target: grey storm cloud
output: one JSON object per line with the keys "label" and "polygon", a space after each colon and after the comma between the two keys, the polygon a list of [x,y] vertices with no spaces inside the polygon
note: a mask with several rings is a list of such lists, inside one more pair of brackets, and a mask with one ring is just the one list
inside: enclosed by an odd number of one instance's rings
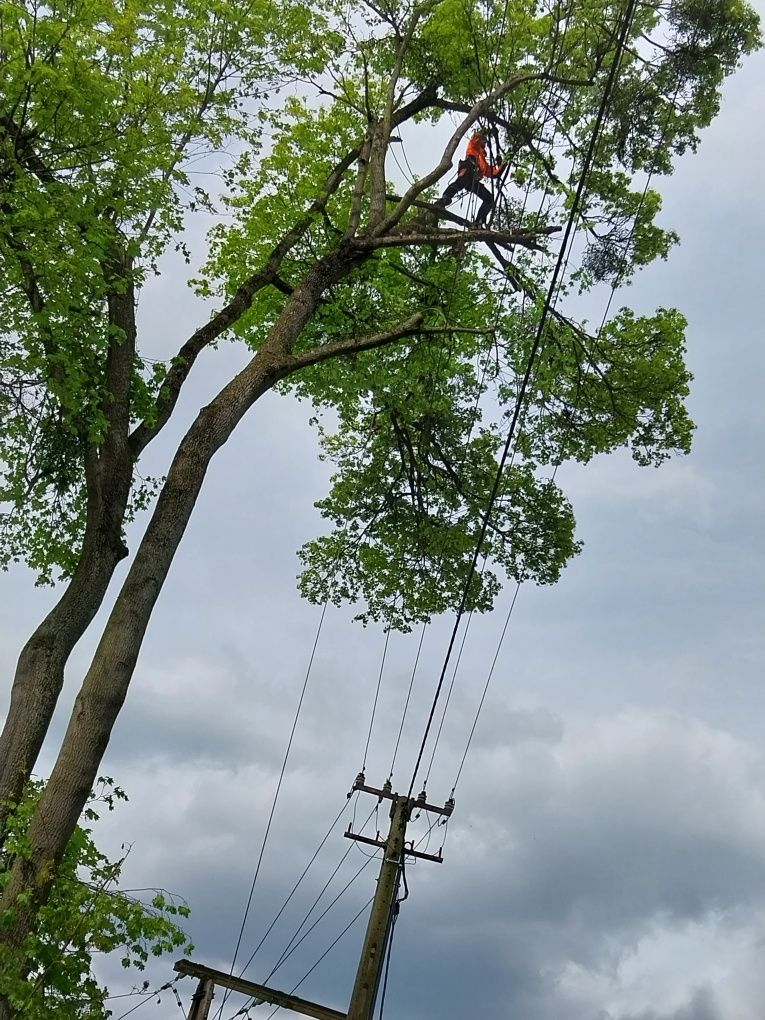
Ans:
{"label": "grey storm cloud", "polygon": [[702,987],[695,992],[691,1001],[670,1013],[657,1011],[652,1009],[642,1011],[638,1014],[623,1015],[617,1018],[604,1015],[600,1020],[720,1020],[721,1015],[718,1010],[714,994],[709,988]]}
{"label": "grey storm cloud", "polygon": [[[482,1015],[493,1018],[515,1013],[541,1020],[565,1006],[576,1020],[597,1016],[577,1009],[560,978],[571,968],[602,975],[605,986],[617,980],[623,961],[640,955],[642,942],[658,929],[679,932],[706,924],[724,938],[727,928],[751,922],[763,905],[751,892],[765,889],[765,815],[762,810],[765,764],[754,750],[706,724],[668,712],[626,711],[615,717],[555,719],[501,706],[496,716],[511,723],[511,743],[480,746],[459,796],[445,846],[445,865],[409,867],[410,902],[403,904],[389,1002],[398,1015],[415,1020],[429,1016],[428,986],[436,979],[454,1017],[464,1016],[480,987]],[[152,832],[150,851],[140,846],[138,884],[152,874],[173,874],[173,889],[187,897],[193,909],[193,932],[204,957],[226,967],[236,926],[231,924],[249,886],[279,761],[265,767],[261,758],[256,765],[231,770],[200,760],[190,769],[167,765],[160,776],[133,763],[131,796],[139,803],[141,827]],[[248,956],[323,834],[335,811],[320,794],[324,784],[341,790],[342,776],[322,762],[327,750],[307,739],[298,755],[300,762],[283,789],[272,844],[244,943]],[[257,962],[276,958],[278,946],[318,892],[345,847],[340,835],[352,811],[350,805],[283,921],[250,972],[262,980]],[[303,991],[338,1003],[338,989],[349,984],[361,930]],[[373,893],[374,863],[332,914],[337,929]],[[313,962],[321,942],[309,941],[286,970],[288,986]],[[336,892],[363,861],[355,851],[333,887]],[[123,814],[109,822],[123,836],[132,821]]]}

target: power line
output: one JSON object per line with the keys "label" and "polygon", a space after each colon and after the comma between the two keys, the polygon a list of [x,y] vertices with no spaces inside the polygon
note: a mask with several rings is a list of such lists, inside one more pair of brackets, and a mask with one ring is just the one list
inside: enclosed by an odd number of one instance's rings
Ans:
{"label": "power line", "polygon": [[[287,765],[303,703],[326,613],[329,600],[328,596],[323,606],[298,703],[292,725],[286,749],[265,830],[234,951],[229,976],[233,975],[236,962],[264,855]],[[226,1002],[230,994],[230,989],[225,989],[221,1004],[216,1015],[216,1019],[220,1017]]]}
{"label": "power line", "polygon": [[[303,976],[291,990],[289,994],[293,994],[308,977],[319,965],[353,925],[357,921],[373,902],[374,897],[371,897],[361,908],[308,971]],[[268,1020],[270,1020],[278,1011],[280,1007],[278,1005],[269,1015]]]}
{"label": "power line", "polygon": [[[354,883],[375,857],[369,856],[346,884],[307,930],[303,934],[299,940],[293,944],[289,951],[285,951],[267,976],[266,982],[268,982],[276,971],[280,968],[317,926],[326,915],[345,893]],[[352,843],[349,849],[353,847]]]}
{"label": "power line", "polygon": [[391,628],[387,627],[386,633],[376,688],[363,757],[362,772],[366,770],[366,763],[376,712],[384,669],[389,643]]}
{"label": "power line", "polygon": [[521,586],[521,584],[517,583],[494,656],[492,661],[475,716],[452,788],[451,795],[453,795],[460,778],[472,741],[494,671],[504,640]]}
{"label": "power line", "polygon": [[414,682],[419,662],[428,622],[424,622],[422,627],[412,672],[410,680],[400,724],[395,744],[389,772],[389,779],[392,778],[396,759],[411,698]]}
{"label": "power line", "polygon": [[[352,885],[374,858],[370,857],[357,871],[302,936],[297,938],[332,881],[353,849],[354,843],[351,842],[301,922],[265,979],[266,984],[299,946],[318,925],[332,908]],[[363,831],[377,809],[373,808],[359,832]],[[243,974],[255,954],[254,953],[241,973]],[[249,1006],[241,1008],[240,1013],[246,1012]]]}
{"label": "power line", "polygon": [[[288,943],[286,948],[268,973],[264,983],[268,983],[279,968],[283,966],[313,930],[346,893],[356,880],[375,858],[369,857],[343,887],[335,898],[319,915],[310,927],[303,934],[297,941],[295,940],[300,933],[304,925],[313,912],[315,908],[328,886],[340,869],[346,859],[353,849],[354,845],[352,842],[344,854],[335,870],[331,874],[324,884],[305,917],[300,923],[297,930]],[[371,810],[361,830],[363,832],[366,824],[374,813],[374,809]],[[291,994],[305,979],[308,975],[306,973],[292,990]],[[252,1004],[252,1001],[249,1006],[244,1006],[238,1013],[246,1013]]]}
{"label": "power line", "polygon": [[240,978],[244,974],[268,936],[271,932],[294,895],[324,846],[346,808],[346,804],[344,803],[301,874],[293,886],[281,907],[268,927],[240,972]]}
{"label": "power line", "polygon": [[547,318],[552,307],[555,290],[570,240],[578,220],[582,198],[613,87],[637,0],[628,0],[620,31],[616,54],[612,62],[581,173],[556,264],[546,296],[535,337],[517,399],[503,451],[498,467],[458,610],[423,737],[413,772],[408,794],[412,793],[422,759],[462,617],[464,613],[471,585],[495,500],[498,494],[504,468],[508,458],[516,427],[521,415],[536,356],[540,348]]}

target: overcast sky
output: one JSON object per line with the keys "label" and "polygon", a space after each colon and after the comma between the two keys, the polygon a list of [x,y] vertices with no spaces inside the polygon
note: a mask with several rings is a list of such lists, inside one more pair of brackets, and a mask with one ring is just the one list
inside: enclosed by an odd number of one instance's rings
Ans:
{"label": "overcast sky", "polygon": [[[622,298],[640,311],[676,305],[689,317],[689,360],[695,379],[689,407],[698,426],[693,453],[657,469],[640,469],[626,456],[612,456],[558,475],[574,504],[583,551],[555,588],[522,588],[460,783],[441,864],[412,864],[394,943],[384,1015],[397,1020],[561,1020],[761,1020],[765,995],[765,770],[763,464],[763,291],[765,55],[759,54],[727,86],[721,115],[664,189],[664,221],[683,237],[668,263],[649,268]],[[260,402],[216,460],[153,618],[132,687],[103,768],[126,788],[131,800],[100,826],[100,844],[112,851],[129,841],[128,886],[165,886],[189,900],[196,959],[227,971],[321,612],[298,600],[295,550],[321,527],[312,503],[326,491],[327,467],[318,462],[307,408],[275,396]],[[385,636],[377,628],[360,629],[348,609],[328,611],[239,956],[244,964],[339,811],[362,761]],[[428,785],[429,799],[441,803],[449,793],[510,604],[507,591],[493,615],[472,621]],[[263,981],[345,851],[351,850],[315,914],[367,861],[341,834],[354,811],[358,828],[375,805],[362,799],[348,808],[246,975]],[[388,772],[420,634],[391,637],[367,762],[367,781],[381,784]],[[184,293],[171,262],[168,276],[148,286],[141,305],[144,338],[157,357],[168,355],[207,313]],[[0,579],[0,668],[9,676],[20,645],[53,598],[18,568]],[[290,990],[373,894],[377,864],[373,860],[271,981]],[[452,621],[443,620],[427,631],[394,776],[394,787],[407,785]],[[363,917],[300,987],[300,994],[345,1009],[363,932]],[[234,347],[208,354],[189,386],[176,431],[244,358]],[[41,773],[48,768],[98,629],[76,650]],[[172,997],[135,1014],[160,1020],[181,1016]],[[163,472],[172,438],[169,434],[143,470]],[[125,978],[111,964],[105,969],[114,991],[126,991]],[[170,960],[149,971],[158,984],[172,976]],[[443,826],[428,837],[431,851],[444,844]],[[242,1003],[233,997],[222,1012],[227,1020]],[[187,1006],[192,985],[178,985]]]}

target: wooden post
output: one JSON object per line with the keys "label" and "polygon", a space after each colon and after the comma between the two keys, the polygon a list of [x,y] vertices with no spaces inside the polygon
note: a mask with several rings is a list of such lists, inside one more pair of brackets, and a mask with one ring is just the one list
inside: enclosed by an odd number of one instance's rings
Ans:
{"label": "wooden post", "polygon": [[201,978],[192,999],[191,1009],[189,1013],[188,1020],[207,1020],[210,1008],[214,995],[214,982],[209,978]]}
{"label": "wooden post", "polygon": [[411,814],[413,801],[406,797],[397,797],[393,802],[391,813],[392,818],[365,938],[348,1013],[348,1020],[371,1020],[385,954],[390,920],[397,890],[404,845],[406,826]]}
{"label": "wooden post", "polygon": [[[320,1020],[346,1020],[346,1014],[291,994],[238,977],[186,960],[179,960],[173,968],[180,973],[200,978],[200,987],[207,981],[212,986],[217,985],[279,1006]],[[192,1007],[188,1020],[197,1019]],[[204,1020],[201,1014],[198,1020]]]}

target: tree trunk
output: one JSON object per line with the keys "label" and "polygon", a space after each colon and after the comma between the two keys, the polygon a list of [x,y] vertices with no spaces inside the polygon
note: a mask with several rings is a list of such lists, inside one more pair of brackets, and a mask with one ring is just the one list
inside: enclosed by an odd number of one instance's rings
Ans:
{"label": "tree trunk", "polygon": [[63,684],[65,666],[72,651],[100,608],[117,564],[128,554],[121,535],[132,479],[132,459],[127,445],[130,414],[130,389],[136,340],[135,308],[131,261],[116,244],[106,268],[109,291],[107,297],[109,326],[115,330],[105,363],[103,411],[109,426],[100,451],[90,446],[85,453],[87,508],[84,541],[75,572],[61,598],[31,636],[20,653],[12,687],[10,707],[0,739],[0,838],[11,803],[19,801],[39,754]]}
{"label": "tree trunk", "polygon": [[[153,514],[129,572],[117,598],[76,701],[57,761],[27,831],[30,854],[15,860],[0,903],[0,917],[8,910],[9,923],[0,931],[0,945],[18,953],[33,926],[38,909],[45,902],[60,859],[75,828],[95,780],[115,722],[125,698],[149,619],[193,510],[212,456],[227,440],[251,404],[297,367],[290,351],[298,335],[315,310],[321,293],[364,257],[341,251],[321,261],[288,300],[266,343],[248,365],[199,414],[179,446]],[[13,1015],[10,1003],[0,994],[0,1020],[9,1020]]]}
{"label": "tree trunk", "polygon": [[100,607],[117,564],[128,553],[121,541],[117,546],[105,528],[94,525],[86,535],[79,562],[71,581],[58,602],[37,628],[25,645],[19,657],[12,687],[10,707],[0,739],[0,834],[3,828],[10,804],[18,801],[37,759],[63,684],[65,665],[73,649]]}

